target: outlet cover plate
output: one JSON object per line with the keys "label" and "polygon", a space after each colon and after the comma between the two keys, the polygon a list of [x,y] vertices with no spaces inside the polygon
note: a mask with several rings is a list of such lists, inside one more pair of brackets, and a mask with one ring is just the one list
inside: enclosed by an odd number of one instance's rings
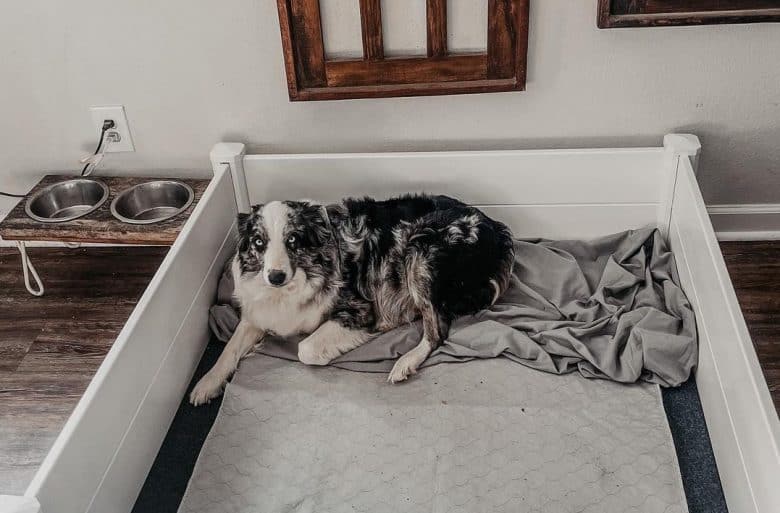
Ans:
{"label": "outlet cover plate", "polygon": [[93,123],[96,129],[96,134],[99,138],[104,120],[110,119],[115,122],[115,126],[106,133],[117,132],[120,137],[120,141],[110,143],[106,149],[106,153],[115,152],[133,152],[135,150],[124,107],[125,106],[119,105],[113,106],[96,106],[90,107]]}

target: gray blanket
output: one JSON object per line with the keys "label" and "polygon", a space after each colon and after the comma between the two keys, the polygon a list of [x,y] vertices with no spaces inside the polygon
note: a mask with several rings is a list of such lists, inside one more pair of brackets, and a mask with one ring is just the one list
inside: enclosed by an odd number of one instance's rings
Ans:
{"label": "gray blanket", "polygon": [[[679,286],[673,257],[657,230],[648,228],[603,237],[590,241],[517,241],[514,274],[510,288],[492,308],[454,321],[447,341],[434,351],[423,366],[501,356],[536,369],[559,374],[575,371],[588,378],[603,378],[626,383],[642,380],[666,386],[677,386],[688,378],[697,361],[695,320],[690,304]],[[416,345],[421,337],[421,326],[415,323],[384,334],[332,362],[336,367],[365,372],[389,372],[396,358]],[[218,303],[211,308],[209,323],[217,339],[228,341],[238,322],[239,315],[232,297],[232,278],[226,270],[219,287]],[[270,337],[256,351],[268,355],[296,361],[298,340],[285,340]]]}

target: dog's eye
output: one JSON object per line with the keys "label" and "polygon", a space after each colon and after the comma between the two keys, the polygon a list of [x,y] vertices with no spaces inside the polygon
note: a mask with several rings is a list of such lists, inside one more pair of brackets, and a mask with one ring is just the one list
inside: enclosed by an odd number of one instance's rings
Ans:
{"label": "dog's eye", "polygon": [[257,248],[261,249],[264,247],[265,243],[263,239],[257,238],[259,239],[255,239],[254,244]]}
{"label": "dog's eye", "polygon": [[296,234],[291,234],[288,238],[287,240],[287,244],[293,247],[296,246],[298,242],[298,238]]}

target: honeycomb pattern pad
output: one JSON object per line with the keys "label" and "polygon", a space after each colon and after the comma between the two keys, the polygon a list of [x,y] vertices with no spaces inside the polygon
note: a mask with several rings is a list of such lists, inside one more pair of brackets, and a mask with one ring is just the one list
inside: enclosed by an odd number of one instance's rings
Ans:
{"label": "honeycomb pattern pad", "polygon": [[588,380],[574,374],[559,376],[539,372],[500,358],[426,368],[403,385],[390,385],[383,374],[359,373],[329,367],[319,368],[256,354],[244,360],[228,388],[219,415],[203,447],[179,512],[306,512],[419,512],[434,513],[529,512],[668,513],[687,512],[678,466],[658,387],[650,384],[624,385],[606,381]]}

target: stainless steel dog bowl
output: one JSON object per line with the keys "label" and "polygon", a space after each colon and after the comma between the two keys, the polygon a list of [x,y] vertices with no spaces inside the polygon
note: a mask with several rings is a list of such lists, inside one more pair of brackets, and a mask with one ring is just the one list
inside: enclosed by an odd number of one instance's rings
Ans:
{"label": "stainless steel dog bowl", "polygon": [[86,215],[100,207],[107,199],[109,195],[108,187],[103,183],[93,179],[78,178],[60,182],[47,186],[30,197],[25,205],[25,212],[31,218],[39,222],[53,223],[69,221]]}
{"label": "stainless steel dog bowl", "polygon": [[120,193],[111,203],[110,209],[113,216],[123,222],[133,224],[151,224],[172,218],[187,209],[193,201],[194,197],[193,189],[188,185],[181,182],[170,180],[161,180],[142,183],[129,188]]}

